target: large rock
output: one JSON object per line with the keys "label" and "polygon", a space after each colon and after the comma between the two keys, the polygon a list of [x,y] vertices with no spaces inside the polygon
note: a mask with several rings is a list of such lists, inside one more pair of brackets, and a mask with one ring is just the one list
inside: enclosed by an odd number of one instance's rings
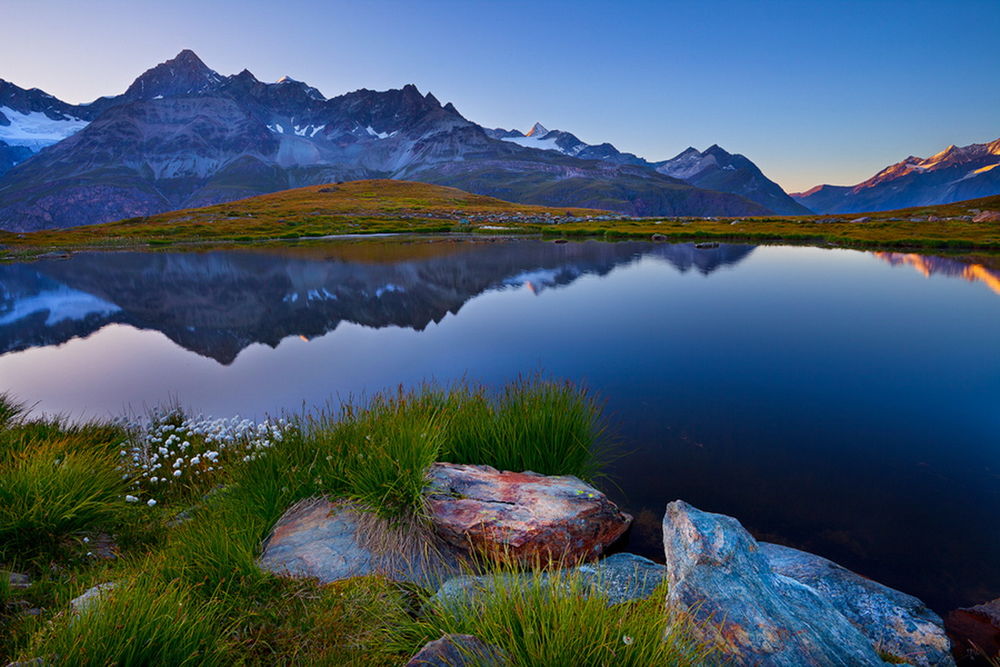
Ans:
{"label": "large rock", "polygon": [[733,517],[703,512],[680,500],[668,504],[663,523],[663,535],[669,585],[668,604],[679,609],[685,609],[694,617],[705,639],[716,643],[728,662],[739,665],[795,666],[808,665],[884,665],[867,638],[826,600],[810,587],[774,572],[752,536]]}
{"label": "large rock", "polygon": [[281,517],[265,543],[259,566],[281,576],[310,577],[326,583],[353,577],[377,574],[399,581],[408,581],[435,588],[444,580],[457,574],[460,569],[459,559],[453,549],[402,529],[394,529],[370,514],[345,503],[335,503],[323,498],[314,498],[298,503]]}
{"label": "large rock", "polygon": [[978,656],[983,653],[994,658],[1000,658],[1000,597],[989,602],[952,611],[946,618],[946,626],[949,632],[955,639],[961,653],[967,656]]}
{"label": "large rock", "polygon": [[503,664],[502,653],[496,648],[485,643],[473,635],[461,634],[445,634],[440,639],[429,642],[415,655],[406,663],[406,667],[484,667]]}
{"label": "large rock", "polygon": [[865,578],[833,562],[819,556],[780,545],[759,543],[760,549],[773,571],[813,588],[863,633],[878,650],[914,665],[955,665],[951,653],[951,645],[939,616],[929,609],[919,599]]}
{"label": "large rock", "polygon": [[452,545],[494,558],[509,559],[532,565],[544,565],[553,561],[572,562],[596,558],[628,528],[632,517],[620,511],[604,494],[573,476],[545,476],[531,472],[501,472],[491,467],[437,463],[429,470],[426,497],[432,523],[439,534]]}
{"label": "large rock", "polygon": [[[444,582],[430,601],[430,605],[453,606],[468,606],[479,596],[488,593],[498,585],[504,586],[527,587],[536,578],[541,586],[549,586],[556,582],[567,586],[567,593],[587,595],[599,595],[607,599],[608,605],[649,598],[666,577],[666,567],[642,557],[628,553],[618,553],[595,562],[583,564],[570,570],[556,571],[547,570],[530,572],[480,576],[466,575],[456,577]],[[569,589],[568,582],[576,584],[573,589]]]}

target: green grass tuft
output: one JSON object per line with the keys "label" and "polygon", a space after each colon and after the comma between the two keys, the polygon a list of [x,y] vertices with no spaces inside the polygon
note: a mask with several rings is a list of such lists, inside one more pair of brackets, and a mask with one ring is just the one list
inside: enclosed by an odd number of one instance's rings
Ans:
{"label": "green grass tuft", "polygon": [[222,617],[217,603],[199,601],[178,584],[162,585],[148,578],[137,578],[121,583],[79,614],[66,613],[38,636],[32,648],[32,656],[58,656],[58,664],[87,665],[211,665],[232,664],[232,656],[226,656],[225,630],[220,624]]}
{"label": "green grass tuft", "polygon": [[390,632],[388,642],[403,651],[413,651],[424,643],[447,633],[471,634],[502,650],[510,665],[563,665],[596,666],[701,665],[711,655],[710,647],[692,639],[691,623],[686,615],[669,611],[664,608],[665,586],[657,590],[649,599],[612,605],[601,595],[594,592],[580,575],[572,570],[559,570],[516,577],[503,568],[494,571],[482,588],[462,602],[432,600],[422,610],[420,616]]}

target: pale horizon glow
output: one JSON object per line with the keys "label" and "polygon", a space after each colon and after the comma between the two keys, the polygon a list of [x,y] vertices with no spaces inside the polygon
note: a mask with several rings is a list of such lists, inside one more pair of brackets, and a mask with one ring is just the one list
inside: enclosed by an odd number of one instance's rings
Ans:
{"label": "pale horizon glow", "polygon": [[189,47],[221,75],[235,74],[246,67],[264,82],[288,75],[318,88],[327,98],[361,88],[383,90],[413,83],[483,126],[528,130],[534,123],[571,132],[587,143],[608,143],[651,160],[669,159],[690,146],[703,150],[713,144],[747,156],[790,193],[824,183],[850,186],[909,156],[929,157],[951,144],[987,143],[1000,137],[1000,86],[995,86],[1000,56],[990,36],[1000,33],[1000,4],[993,0],[940,3],[917,0],[847,0],[835,3],[705,1],[698,3],[633,1],[624,6],[595,0],[490,3],[465,0],[431,0],[424,3],[286,0],[280,7],[259,0],[161,3],[103,0],[97,7],[63,0],[7,0],[4,23],[25,28],[8,31],[0,45],[0,78],[76,103],[120,93],[143,71]]}

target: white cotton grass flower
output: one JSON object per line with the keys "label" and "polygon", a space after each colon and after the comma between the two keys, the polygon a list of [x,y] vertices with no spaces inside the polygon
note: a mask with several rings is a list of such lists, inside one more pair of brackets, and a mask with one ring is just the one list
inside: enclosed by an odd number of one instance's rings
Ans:
{"label": "white cotton grass flower", "polygon": [[[281,442],[292,425],[285,419],[254,421],[237,416],[232,418],[186,417],[177,408],[153,410],[147,420],[133,419],[119,421],[129,435],[129,440],[121,444],[119,469],[126,480],[131,479],[132,502],[137,502],[156,488],[157,494],[170,493],[171,489],[179,485],[189,486],[196,479],[213,479],[231,463],[253,461],[266,450]],[[190,469],[191,475],[182,475],[185,467]]]}
{"label": "white cotton grass flower", "polygon": [[133,495],[126,495],[125,497],[125,501],[131,503],[133,503],[138,502],[139,498]]}
{"label": "white cotton grass flower", "polygon": [[147,502],[147,506],[152,507],[156,505],[157,501],[154,499],[150,498]]}

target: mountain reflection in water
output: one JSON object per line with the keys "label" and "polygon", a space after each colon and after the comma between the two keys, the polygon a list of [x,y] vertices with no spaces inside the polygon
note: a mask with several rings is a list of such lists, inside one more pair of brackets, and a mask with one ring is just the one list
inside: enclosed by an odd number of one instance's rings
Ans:
{"label": "mountain reflection in water", "polygon": [[311,338],[333,331],[343,320],[374,328],[393,326],[422,330],[450,313],[456,314],[469,299],[489,290],[526,286],[536,293],[568,284],[587,274],[603,275],[642,256],[660,259],[682,272],[693,270],[706,274],[741,261],[753,251],[753,246],[723,245],[713,248],[633,242],[613,243],[590,242],[559,244],[529,240],[499,242],[446,240],[407,242],[379,240],[337,244],[314,250],[301,249],[195,253],[80,253],[69,259],[0,266],[0,353],[63,343],[71,338],[84,337],[114,322],[159,331],[184,348],[228,366],[245,347],[258,342],[274,347],[289,335]]}
{"label": "mountain reflection in water", "polygon": [[1000,295],[1000,270],[988,268],[982,264],[969,262],[964,262],[957,259],[911,253],[875,252],[874,255],[894,266],[903,265],[911,266],[927,278],[937,274],[962,278],[970,282],[981,282],[995,293]]}

